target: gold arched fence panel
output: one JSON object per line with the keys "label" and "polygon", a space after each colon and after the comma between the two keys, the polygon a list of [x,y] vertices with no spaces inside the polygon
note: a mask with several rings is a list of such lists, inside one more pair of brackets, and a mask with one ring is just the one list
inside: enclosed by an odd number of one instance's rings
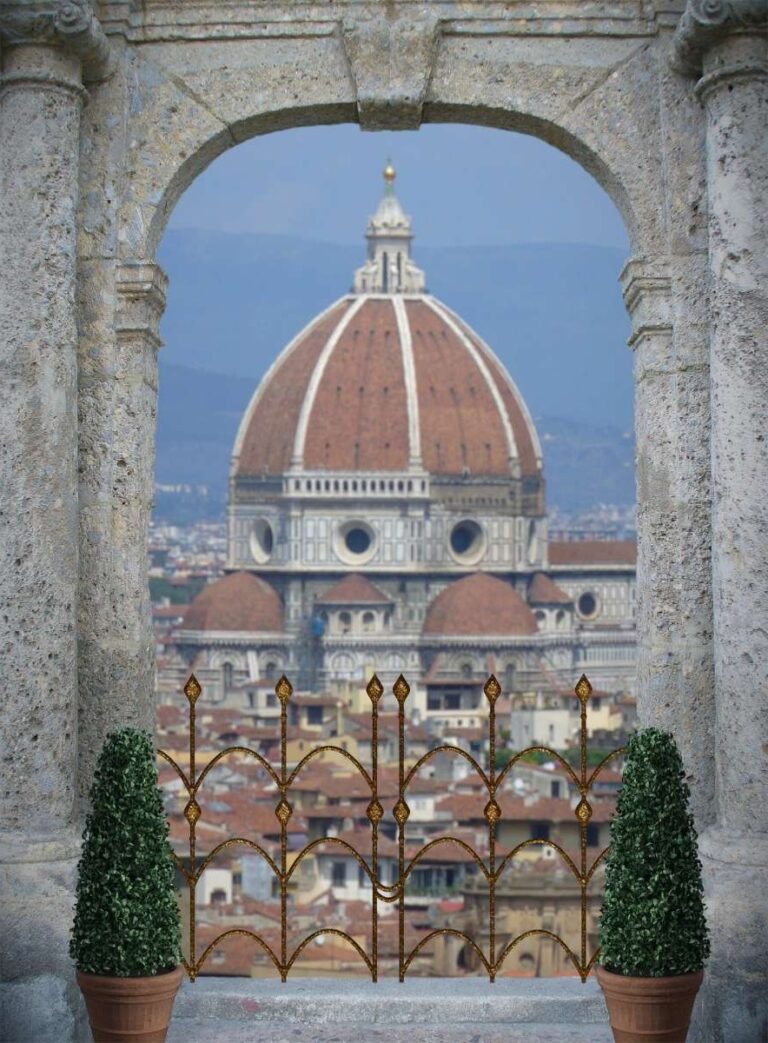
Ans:
{"label": "gold arched fence panel", "polygon": [[[604,767],[624,750],[613,750],[591,773],[588,769],[587,744],[587,714],[592,687],[584,674],[574,688],[580,704],[579,770],[574,769],[558,752],[536,745],[517,752],[499,773],[496,769],[496,703],[502,689],[492,674],[482,688],[488,704],[488,770],[460,747],[442,744],[426,753],[407,768],[405,753],[407,727],[405,707],[411,688],[401,674],[391,688],[398,706],[398,775],[397,800],[391,810],[397,826],[397,879],[385,885],[378,875],[379,827],[385,813],[379,794],[378,738],[379,704],[385,689],[374,674],[366,688],[371,704],[371,772],[342,748],[320,743],[289,770],[287,759],[288,737],[288,706],[294,688],[284,675],[274,687],[280,703],[280,767],[248,747],[232,746],[218,752],[198,775],[196,768],[196,707],[203,690],[193,674],[183,687],[189,710],[188,773],[164,750],[157,754],[174,769],[188,797],[184,812],[189,828],[188,864],[174,852],[174,859],[186,882],[189,905],[188,959],[183,961],[190,980],[194,981],[215,946],[230,935],[246,935],[266,952],[283,981],[310,941],[322,934],[338,935],[352,945],[375,982],[379,973],[378,934],[380,901],[398,904],[398,975],[402,982],[416,955],[436,936],[447,935],[462,939],[477,957],[493,983],[507,956],[522,939],[535,934],[549,937],[563,949],[582,980],[586,981],[599,951],[587,955],[587,924],[588,890],[596,868],[609,851],[605,848],[588,867],[587,830],[593,810],[589,800],[592,785]],[[241,843],[259,853],[277,881],[280,903],[280,949],[278,954],[254,932],[238,928],[223,933],[196,956],[196,889],[202,874],[218,852]],[[300,862],[312,849],[333,842],[353,857],[371,885],[371,924],[369,953],[344,931],[332,927],[311,933],[288,952],[288,886]],[[496,893],[500,878],[513,872],[512,862],[519,850],[536,845],[554,848],[580,890],[580,951],[577,955],[560,936],[543,928],[527,931],[500,948],[497,944]],[[497,798],[514,765],[529,752],[544,751],[560,763],[581,797],[573,811],[579,828],[580,848],[578,864],[556,843],[535,839],[524,841],[502,856],[497,849],[497,829],[503,813]],[[467,933],[449,927],[434,929],[409,952],[406,946],[405,920],[407,883],[415,866],[435,847],[450,843],[461,848],[480,871],[488,890],[487,952]],[[288,861],[288,825],[293,812],[289,793],[302,768],[323,752],[340,753],[360,775],[372,794],[366,810],[371,832],[370,861],[351,844],[328,837],[314,839]],[[277,788],[275,815],[279,824],[279,855],[273,858],[258,840],[230,836],[201,858],[197,851],[197,826],[203,814],[197,798],[209,771],[230,753],[252,757],[267,773]],[[463,839],[447,835],[433,838],[408,858],[406,854],[406,830],[409,817],[408,790],[419,770],[439,753],[454,754],[468,761],[486,788],[488,798],[483,810],[488,836],[487,859]]]}

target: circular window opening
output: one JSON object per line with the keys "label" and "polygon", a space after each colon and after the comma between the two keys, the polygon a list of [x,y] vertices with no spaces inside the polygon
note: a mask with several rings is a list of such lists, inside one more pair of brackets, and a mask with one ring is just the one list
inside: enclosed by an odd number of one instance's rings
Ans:
{"label": "circular window opening", "polygon": [[451,552],[457,560],[468,563],[473,563],[481,557],[485,548],[485,540],[483,530],[477,522],[470,520],[463,520],[455,525],[451,531],[449,540]]}
{"label": "circular window opening", "polygon": [[579,597],[578,604],[578,609],[581,616],[587,618],[594,616],[597,611],[598,605],[596,596],[590,592],[585,592]]}
{"label": "circular window opening", "polygon": [[341,559],[351,564],[363,564],[372,558],[376,549],[376,535],[373,529],[365,522],[358,520],[354,520],[341,525],[337,531],[335,542],[335,548],[338,555]]}
{"label": "circular window opening", "polygon": [[251,552],[254,559],[261,564],[266,563],[271,558],[274,542],[273,530],[269,522],[263,518],[258,518],[254,524],[252,529],[250,541]]}
{"label": "circular window opening", "polygon": [[352,554],[359,555],[365,554],[371,545],[372,539],[370,533],[361,527],[352,527],[345,534],[344,539],[346,547]]}

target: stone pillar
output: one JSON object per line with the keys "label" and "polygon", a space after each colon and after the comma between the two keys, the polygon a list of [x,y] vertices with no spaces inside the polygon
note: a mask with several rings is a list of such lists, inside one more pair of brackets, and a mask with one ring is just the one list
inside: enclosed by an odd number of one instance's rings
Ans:
{"label": "stone pillar", "polygon": [[[82,394],[81,468],[84,480],[81,484],[81,570],[79,644],[80,673],[79,774],[81,798],[86,799],[99,750],[108,731],[122,725],[154,729],[154,646],[148,585],[147,542],[149,516],[153,501],[157,394],[157,352],[161,343],[158,330],[165,303],[166,276],[154,262],[101,263],[85,264],[83,313],[86,327],[99,331],[104,339],[93,352],[100,354],[99,366],[91,366]],[[115,325],[112,337],[107,329],[110,317]],[[99,320],[100,307],[106,316]]]}
{"label": "stone pillar", "polygon": [[717,822],[700,837],[713,950],[697,1015],[698,1038],[716,1043],[749,1043],[764,1039],[768,1030],[768,900],[768,545],[768,435],[765,428],[768,409],[768,82],[768,1],[740,0],[717,4],[690,1],[675,38],[674,60],[680,72],[701,75],[695,90],[706,110],[711,306],[712,482],[712,560],[715,669],[715,764],[717,788]]}
{"label": "stone pillar", "polygon": [[674,460],[677,434],[675,424],[675,392],[671,308],[671,286],[665,263],[631,258],[620,274],[623,296],[634,326],[629,342],[634,354],[638,555],[638,687],[643,724],[656,724],[675,730],[679,665],[675,644],[675,631],[679,613],[676,580],[678,555],[674,495]]}
{"label": "stone pillar", "polygon": [[71,1037],[78,1016],[74,977],[67,950],[79,832],[74,816],[77,741],[76,610],[78,571],[77,534],[77,335],[75,304],[79,132],[84,72],[106,72],[107,43],[89,9],[82,2],[39,6],[3,4],[0,8],[0,36],[3,44],[0,107],[0,351],[3,393],[0,408],[0,646],[3,654],[0,729],[4,784],[0,812],[0,937],[0,1037],[5,1041],[62,1041]]}
{"label": "stone pillar", "polygon": [[[685,536],[698,510],[687,469],[680,459],[695,457],[699,439],[706,435],[706,420],[689,408],[691,396],[700,385],[701,367],[692,362],[673,326],[681,320],[675,307],[675,284],[667,258],[629,260],[621,273],[622,293],[634,327],[629,343],[634,352],[638,555],[638,709],[640,724],[670,730],[679,744],[691,786],[693,811],[700,828],[710,824],[712,797],[711,734],[712,693],[700,691],[701,649],[696,645],[692,669],[686,669],[691,617],[699,611],[690,601],[698,579],[708,591],[708,576],[699,575],[709,564],[709,532],[694,532],[697,561],[687,561]],[[691,282],[680,277],[678,260],[674,272],[685,293]]]}

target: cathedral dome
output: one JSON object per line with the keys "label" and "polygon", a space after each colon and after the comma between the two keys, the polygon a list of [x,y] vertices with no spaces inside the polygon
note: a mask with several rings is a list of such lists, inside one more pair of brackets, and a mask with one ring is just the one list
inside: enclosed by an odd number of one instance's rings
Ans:
{"label": "cathedral dome", "polygon": [[281,632],[283,628],[283,607],[280,597],[270,584],[251,573],[236,572],[207,585],[190,604],[179,627],[180,631],[269,632]]}
{"label": "cathedral dome", "polygon": [[301,472],[384,472],[425,471],[436,476],[540,479],[541,453],[534,425],[515,384],[489,347],[447,306],[424,291],[424,276],[410,258],[411,224],[392,191],[393,171],[388,167],[384,199],[368,225],[369,258],[355,276],[355,291],[336,302],[314,320],[286,347],[261,382],[243,418],[233,456],[234,478],[263,478]]}
{"label": "cathedral dome", "polygon": [[522,598],[510,584],[491,575],[477,573],[455,581],[437,595],[428,608],[423,627],[423,634],[438,636],[507,636],[535,634],[538,629],[536,620],[531,610]]}

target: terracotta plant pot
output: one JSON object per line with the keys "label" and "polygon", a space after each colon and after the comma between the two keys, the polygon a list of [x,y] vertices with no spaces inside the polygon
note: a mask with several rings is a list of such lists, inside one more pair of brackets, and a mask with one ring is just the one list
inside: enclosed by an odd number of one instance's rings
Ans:
{"label": "terracotta plant pot", "polygon": [[95,1043],[165,1043],[175,997],[183,977],[183,969],[180,965],[172,971],[148,977],[114,977],[94,975],[77,971],[77,980],[84,996]]}
{"label": "terracotta plant pot", "polygon": [[634,977],[615,974],[596,964],[595,973],[604,993],[615,1043],[685,1043],[688,1031],[693,1004],[703,978],[703,971],[670,977]]}

